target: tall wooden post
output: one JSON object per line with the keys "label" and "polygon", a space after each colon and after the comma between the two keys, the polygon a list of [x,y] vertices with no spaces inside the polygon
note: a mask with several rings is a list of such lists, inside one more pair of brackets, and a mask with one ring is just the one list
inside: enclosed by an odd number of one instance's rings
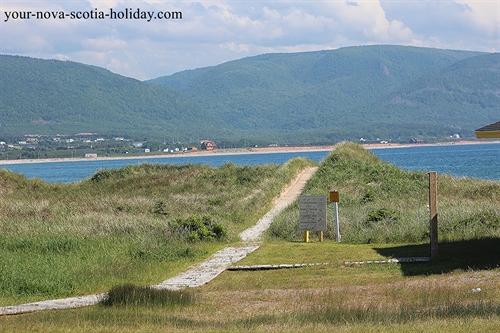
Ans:
{"label": "tall wooden post", "polygon": [[430,255],[431,259],[438,256],[438,224],[437,201],[437,173],[434,171],[429,172],[429,199],[430,221],[430,244],[431,248],[430,251]]}

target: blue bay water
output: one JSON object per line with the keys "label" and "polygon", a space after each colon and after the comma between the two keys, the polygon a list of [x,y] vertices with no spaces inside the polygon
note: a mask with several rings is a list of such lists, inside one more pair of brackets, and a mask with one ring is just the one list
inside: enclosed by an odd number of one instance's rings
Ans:
{"label": "blue bay water", "polygon": [[500,181],[500,143],[491,143],[489,144],[453,145],[431,146],[421,146],[405,148],[383,149],[374,149],[372,150],[378,157],[399,167],[408,170],[435,171],[439,174],[448,174],[459,177],[467,177],[487,179]]}
{"label": "blue bay water", "polygon": [[149,158],[118,159],[110,160],[95,160],[55,162],[30,163],[24,164],[12,164],[0,165],[0,168],[5,168],[24,175],[28,178],[39,178],[48,182],[57,182],[70,183],[88,178],[101,169],[116,169],[124,167],[128,165],[138,165],[143,163],[180,165],[189,164],[205,164],[217,167],[229,162],[239,165],[283,164],[289,160],[296,157],[304,157],[315,161],[319,161],[329,154],[326,150],[319,152],[307,152],[273,153],[253,154],[211,155],[171,157]]}
{"label": "blue bay water", "polygon": [[[101,169],[116,169],[132,164],[150,163],[155,164],[171,164],[175,165],[188,164],[206,164],[217,167],[229,162],[240,165],[281,164],[295,157],[304,157],[319,162],[328,155],[328,151],[299,152],[252,154],[194,156],[105,160],[71,161],[19,164],[0,164],[0,168],[5,168],[24,175],[29,178],[39,178],[48,182],[57,182],[68,183],[82,180],[88,178]],[[485,144],[434,146],[424,146],[401,148],[372,149],[371,151],[380,158],[401,168],[409,170],[434,171],[453,175],[494,180],[500,181],[500,143]]]}

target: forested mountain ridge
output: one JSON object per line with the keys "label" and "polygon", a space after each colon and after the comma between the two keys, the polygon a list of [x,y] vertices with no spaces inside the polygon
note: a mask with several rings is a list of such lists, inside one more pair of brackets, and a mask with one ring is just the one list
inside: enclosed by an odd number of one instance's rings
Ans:
{"label": "forested mountain ridge", "polygon": [[[390,95],[380,104],[387,105],[400,105],[418,106],[424,109],[430,109],[432,105],[447,104],[451,104],[458,108],[461,104],[473,108],[498,108],[498,98],[500,94],[500,53],[493,53],[470,58],[459,61],[445,68],[438,73],[433,73],[423,76]],[[442,98],[443,94],[448,98]],[[439,112],[435,112],[437,116]]]}
{"label": "forested mountain ridge", "polygon": [[138,138],[178,138],[186,141],[203,139],[224,140],[249,144],[268,144],[273,142],[296,144],[330,143],[342,140],[376,139],[405,141],[413,137],[432,137],[438,139],[457,133],[465,137],[474,135],[475,129],[500,119],[500,54],[397,46],[361,46],[324,51],[293,53],[265,54],[228,62],[215,66],[190,70],[144,82],[121,76],[100,68],[67,61],[45,60],[24,57],[0,55],[0,135],[31,133],[47,134],[89,132]]}
{"label": "forested mountain ridge", "polygon": [[[359,113],[374,120],[374,115],[379,115],[376,121],[383,127],[389,127],[395,122],[402,122],[406,119],[412,118],[411,126],[404,126],[406,133],[414,132],[416,136],[425,128],[428,135],[437,136],[444,131],[455,132],[467,137],[473,137],[475,129],[500,119],[500,53],[493,53],[465,59],[457,62],[436,73],[425,75],[368,107],[360,108]],[[412,127],[411,131],[408,127]]]}
{"label": "forested mountain ridge", "polygon": [[0,55],[0,124],[0,134],[17,134],[32,133],[45,134],[91,132],[114,135],[128,135],[136,137],[151,136],[161,137],[165,133],[177,137],[183,136],[211,135],[216,121],[199,106],[178,92],[168,87],[149,85],[141,81],[121,76],[101,68],[68,61],[45,60],[16,56]]}
{"label": "forested mountain ridge", "polygon": [[[306,141],[312,141],[383,137],[395,139],[420,135],[441,136],[461,132],[465,135],[473,135],[473,130],[484,123],[495,120],[494,108],[468,110],[465,104],[458,107],[456,102],[450,102],[446,92],[436,98],[432,105],[423,104],[409,114],[406,106],[393,104],[386,110],[390,103],[388,97],[397,98],[397,93],[406,92],[409,99],[418,96],[410,90],[426,80],[460,81],[462,77],[458,70],[452,71],[453,66],[460,68],[469,64],[479,63],[488,59],[479,57],[486,53],[399,46],[362,46],[344,48],[336,50],[286,54],[268,54],[232,61],[216,66],[177,73],[170,76],[157,78],[148,82],[173,87],[201,105],[209,112],[222,118],[230,125],[242,131],[253,130],[263,130],[277,133],[288,142],[299,137]],[[476,71],[470,73],[471,85],[480,90],[484,84],[497,85],[493,78],[486,78]],[[464,91],[462,96],[456,96],[457,100],[466,99],[469,94],[484,96],[480,91]],[[448,116],[428,118],[428,109]],[[487,103],[500,107],[500,100],[496,98]],[[416,105],[418,101],[405,102]],[[444,123],[433,123],[433,121],[447,121]],[[490,54],[495,63],[495,54]]]}

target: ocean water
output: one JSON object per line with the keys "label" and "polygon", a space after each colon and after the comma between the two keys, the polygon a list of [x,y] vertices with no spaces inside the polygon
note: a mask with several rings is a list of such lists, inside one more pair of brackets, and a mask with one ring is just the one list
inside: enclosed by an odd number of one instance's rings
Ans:
{"label": "ocean water", "polygon": [[246,154],[191,156],[152,158],[117,159],[113,160],[96,160],[74,161],[15,164],[0,164],[0,168],[5,168],[24,175],[28,178],[39,178],[48,182],[56,182],[69,183],[82,180],[88,178],[101,169],[117,169],[129,165],[138,165],[143,163],[180,165],[187,164],[205,164],[217,167],[227,163],[233,163],[237,165],[283,164],[289,160],[296,157],[304,157],[318,162],[328,155],[328,151],[320,151],[318,152],[298,152],[251,154]]}
{"label": "ocean water", "polygon": [[407,170],[435,171],[439,174],[443,173],[461,177],[468,177],[495,180],[500,181],[500,143],[492,143],[490,144],[456,145],[440,146],[421,146],[406,148],[384,149],[373,149],[372,152],[376,154],[379,158]]}
{"label": "ocean water", "polygon": [[[193,156],[154,158],[142,158],[119,160],[97,160],[18,164],[0,164],[0,168],[5,168],[24,175],[29,178],[39,178],[48,182],[56,182],[69,183],[79,181],[88,178],[101,169],[119,168],[132,164],[150,163],[155,164],[206,164],[216,167],[229,162],[239,165],[282,164],[291,159],[300,156],[319,162],[328,155],[329,151],[315,151],[313,152],[299,152],[251,154]],[[394,148],[374,149],[370,150],[380,158],[401,168],[409,170],[435,171],[439,174],[443,173],[450,174],[454,176],[480,178],[500,181],[500,143],[487,144],[432,146],[420,146],[405,148]]]}

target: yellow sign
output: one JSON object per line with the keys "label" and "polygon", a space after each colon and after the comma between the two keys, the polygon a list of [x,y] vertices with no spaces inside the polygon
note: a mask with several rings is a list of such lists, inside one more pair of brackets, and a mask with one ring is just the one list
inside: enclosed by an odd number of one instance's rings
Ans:
{"label": "yellow sign", "polygon": [[330,191],[330,202],[339,202],[339,192],[335,190],[334,191]]}

